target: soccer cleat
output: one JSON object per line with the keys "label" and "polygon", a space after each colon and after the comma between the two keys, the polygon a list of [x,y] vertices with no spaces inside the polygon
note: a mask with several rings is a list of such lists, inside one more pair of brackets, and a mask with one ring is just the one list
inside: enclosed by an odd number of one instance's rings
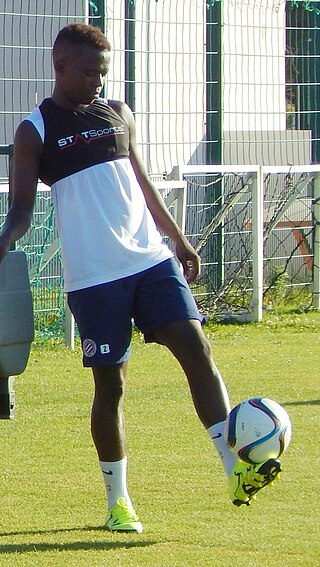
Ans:
{"label": "soccer cleat", "polygon": [[119,497],[115,505],[110,511],[107,517],[105,526],[109,531],[118,532],[125,532],[140,533],[143,531],[143,527],[140,521],[133,508],[129,506],[124,497]]}
{"label": "soccer cleat", "polygon": [[250,505],[250,501],[255,499],[257,492],[268,485],[272,485],[273,481],[279,478],[279,474],[281,470],[281,464],[279,460],[275,459],[270,459],[262,463],[253,465],[239,460],[236,463],[229,479],[229,494],[232,501],[236,506],[240,506],[244,504],[248,506]]}

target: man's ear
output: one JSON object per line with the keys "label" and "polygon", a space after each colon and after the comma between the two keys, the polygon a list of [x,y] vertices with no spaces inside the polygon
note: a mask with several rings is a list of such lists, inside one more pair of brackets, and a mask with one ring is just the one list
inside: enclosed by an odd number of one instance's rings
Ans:
{"label": "man's ear", "polygon": [[64,58],[62,57],[60,57],[53,61],[55,71],[58,73],[63,73],[65,66],[66,62]]}

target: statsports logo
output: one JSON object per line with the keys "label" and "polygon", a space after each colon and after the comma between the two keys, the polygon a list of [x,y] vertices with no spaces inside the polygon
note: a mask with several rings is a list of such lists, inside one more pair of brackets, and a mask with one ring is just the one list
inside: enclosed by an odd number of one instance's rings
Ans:
{"label": "statsports logo", "polygon": [[65,137],[58,140],[57,143],[59,148],[64,149],[75,145],[79,142],[83,142],[89,144],[93,141],[105,137],[124,134],[125,130],[124,125],[115,126],[98,129],[93,129]]}

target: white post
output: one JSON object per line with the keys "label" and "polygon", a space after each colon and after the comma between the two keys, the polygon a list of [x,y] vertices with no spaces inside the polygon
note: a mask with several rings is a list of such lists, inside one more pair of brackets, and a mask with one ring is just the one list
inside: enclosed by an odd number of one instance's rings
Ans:
{"label": "white post", "polygon": [[262,321],[263,305],[263,221],[263,177],[262,170],[260,167],[256,173],[252,173],[252,256],[253,291],[251,307],[253,312],[253,320],[257,322]]}
{"label": "white post", "polygon": [[186,216],[186,202],[187,198],[186,187],[186,183],[184,183],[182,187],[177,188],[176,212],[176,221],[178,224],[183,233],[185,232]]}
{"label": "white post", "polygon": [[320,173],[316,173],[314,181],[314,236],[313,271],[313,305],[315,309],[320,309]]}
{"label": "white post", "polygon": [[185,231],[186,215],[187,186],[186,181],[175,181],[170,181],[154,182],[155,186],[161,194],[165,191],[170,191],[163,198],[167,208],[173,207],[174,209],[173,215],[177,223],[183,232]]}
{"label": "white post", "polygon": [[64,324],[65,328],[65,344],[73,350],[74,350],[75,344],[75,325],[74,318],[68,306],[69,305],[66,305],[65,314],[65,320]]}

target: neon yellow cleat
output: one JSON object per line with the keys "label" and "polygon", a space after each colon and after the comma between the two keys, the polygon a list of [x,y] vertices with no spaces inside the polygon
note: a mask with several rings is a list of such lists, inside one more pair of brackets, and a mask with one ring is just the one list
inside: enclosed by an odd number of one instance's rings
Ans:
{"label": "neon yellow cleat", "polygon": [[117,503],[115,505],[110,511],[107,517],[105,527],[107,530],[115,532],[125,532],[140,533],[143,531],[143,527],[140,521],[133,508],[128,506],[127,502],[123,497],[117,499]]}
{"label": "neon yellow cleat", "polygon": [[281,464],[279,460],[275,459],[269,459],[263,463],[251,465],[240,460],[235,464],[229,479],[229,494],[232,501],[236,506],[240,506],[244,504],[249,506],[251,500],[255,499],[257,492],[266,486],[272,484],[274,480],[278,479],[281,468]]}

